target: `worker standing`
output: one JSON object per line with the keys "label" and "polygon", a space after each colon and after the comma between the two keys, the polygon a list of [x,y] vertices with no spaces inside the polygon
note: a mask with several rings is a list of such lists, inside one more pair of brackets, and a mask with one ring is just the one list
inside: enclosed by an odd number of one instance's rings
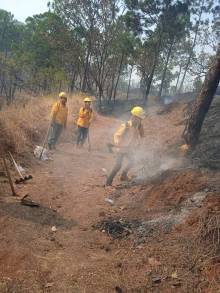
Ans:
{"label": "worker standing", "polygon": [[88,136],[89,129],[93,116],[93,112],[91,106],[92,100],[90,97],[86,97],[84,100],[84,106],[80,108],[79,115],[77,122],[78,129],[77,140],[76,142],[77,146],[81,146],[85,143],[86,139]]}
{"label": "worker standing", "polygon": [[135,153],[137,150],[137,148],[140,144],[140,140],[144,135],[144,131],[142,121],[145,117],[145,112],[142,107],[136,106],[131,111],[132,116],[130,120],[120,126],[119,130],[115,133],[114,138],[114,145],[117,149],[118,152],[116,157],[116,161],[114,166],[108,177],[107,176],[106,186],[112,185],[113,180],[116,175],[121,168],[124,159],[126,158],[129,162],[122,172],[120,179],[123,181],[128,180],[128,172],[132,167],[134,165]]}
{"label": "worker standing", "polygon": [[50,150],[55,149],[55,146],[60,136],[63,129],[66,128],[67,123],[68,109],[66,103],[67,105],[67,95],[64,91],[59,94],[59,101],[55,102],[53,106],[52,105],[51,118],[51,124],[48,137],[48,147]]}

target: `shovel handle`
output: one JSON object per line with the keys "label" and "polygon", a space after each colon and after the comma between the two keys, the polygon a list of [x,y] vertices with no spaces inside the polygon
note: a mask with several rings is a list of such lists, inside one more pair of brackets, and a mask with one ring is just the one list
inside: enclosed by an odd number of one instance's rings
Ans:
{"label": "shovel handle", "polygon": [[42,150],[40,154],[39,159],[41,160],[45,146],[45,144],[46,144],[49,133],[51,126],[51,122],[50,122],[46,135],[43,143]]}
{"label": "shovel handle", "polygon": [[15,191],[13,183],[11,177],[10,172],[7,165],[5,157],[3,157],[3,161],[4,165],[7,175],[11,189],[12,193],[13,196],[17,196],[16,192]]}
{"label": "shovel handle", "polygon": [[87,140],[88,138],[88,149],[89,153],[91,150],[91,146],[90,137],[90,133],[88,128]]}
{"label": "shovel handle", "polygon": [[8,152],[15,167],[19,175],[23,180],[24,178],[24,177],[19,169],[19,168],[16,162],[11,153],[12,152]]}

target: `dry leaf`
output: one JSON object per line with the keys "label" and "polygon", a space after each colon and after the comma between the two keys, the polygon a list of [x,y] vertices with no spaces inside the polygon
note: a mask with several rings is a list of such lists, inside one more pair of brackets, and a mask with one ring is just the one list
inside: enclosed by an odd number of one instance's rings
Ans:
{"label": "dry leaf", "polygon": [[178,278],[177,272],[176,271],[171,274],[171,278],[176,279]]}

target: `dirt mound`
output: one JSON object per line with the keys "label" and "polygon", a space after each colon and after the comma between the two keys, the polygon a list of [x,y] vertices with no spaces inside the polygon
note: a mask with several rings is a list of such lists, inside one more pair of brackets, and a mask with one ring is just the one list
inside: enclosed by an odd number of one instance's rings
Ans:
{"label": "dirt mound", "polygon": [[[207,178],[201,171],[192,169],[188,169],[183,171],[175,172],[166,172],[160,176],[157,180],[158,180],[156,185],[156,179],[153,181],[154,185],[146,194],[146,200],[145,205],[151,208],[153,207],[157,207],[158,205],[163,206],[175,206],[177,205],[187,198],[193,193],[203,190],[207,185]],[[175,173],[171,175],[170,173]]]}

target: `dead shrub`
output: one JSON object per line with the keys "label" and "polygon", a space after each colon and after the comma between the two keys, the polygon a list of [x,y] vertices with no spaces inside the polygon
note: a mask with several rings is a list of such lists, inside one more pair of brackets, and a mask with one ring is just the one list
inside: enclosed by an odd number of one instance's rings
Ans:
{"label": "dead shrub", "polygon": [[213,253],[216,253],[220,251],[220,211],[211,212],[207,211],[200,219],[198,233],[198,240],[203,243],[207,245],[208,248],[209,246],[209,251],[213,251]]}

